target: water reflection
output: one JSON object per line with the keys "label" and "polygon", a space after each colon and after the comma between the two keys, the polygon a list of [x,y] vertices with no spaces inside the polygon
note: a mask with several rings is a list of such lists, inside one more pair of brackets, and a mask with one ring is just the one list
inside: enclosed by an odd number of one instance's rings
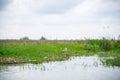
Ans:
{"label": "water reflection", "polygon": [[88,79],[95,80],[119,80],[120,78],[119,76],[120,72],[120,67],[115,66],[113,67],[104,66],[99,57],[95,56],[91,56],[87,57],[71,57],[69,60],[65,61],[58,61],[46,63],[40,64],[28,64],[12,65],[0,65],[0,80],[41,80],[73,80],[90,80]]}

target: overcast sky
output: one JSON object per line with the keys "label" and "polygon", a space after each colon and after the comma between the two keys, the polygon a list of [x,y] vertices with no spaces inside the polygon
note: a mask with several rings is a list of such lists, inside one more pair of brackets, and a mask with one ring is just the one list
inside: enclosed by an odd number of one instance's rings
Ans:
{"label": "overcast sky", "polygon": [[0,39],[18,39],[22,37],[27,36],[32,39],[40,39],[41,36],[43,36],[47,38],[48,39],[76,39],[93,38],[97,38],[106,37],[113,38],[116,37],[117,39],[119,34],[120,36],[120,0],[0,0]]}

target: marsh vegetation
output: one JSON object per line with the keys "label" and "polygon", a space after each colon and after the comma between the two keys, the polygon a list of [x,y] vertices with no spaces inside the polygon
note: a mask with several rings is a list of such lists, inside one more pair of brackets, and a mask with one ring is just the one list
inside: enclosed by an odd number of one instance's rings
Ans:
{"label": "marsh vegetation", "polygon": [[[104,38],[103,39],[97,40],[98,39],[78,40],[0,40],[0,63],[33,63],[40,63],[48,61],[58,61],[65,60],[72,56],[86,56],[97,55],[103,57],[114,57],[116,61],[120,56],[120,41],[118,40],[108,40]],[[61,53],[64,48],[66,48],[68,49],[64,57]],[[119,62],[120,60],[117,60],[119,64]],[[113,58],[112,60],[114,60]]]}
{"label": "marsh vegetation", "polygon": [[[88,79],[99,80],[107,80],[105,79],[114,80],[119,80],[120,78],[119,76],[120,72],[120,41],[118,40],[108,40],[104,38],[100,40],[73,40],[0,40],[0,80],[40,80],[38,79],[47,80],[73,80],[73,79],[78,80],[83,79],[90,80]],[[93,77],[90,76],[95,76]]]}

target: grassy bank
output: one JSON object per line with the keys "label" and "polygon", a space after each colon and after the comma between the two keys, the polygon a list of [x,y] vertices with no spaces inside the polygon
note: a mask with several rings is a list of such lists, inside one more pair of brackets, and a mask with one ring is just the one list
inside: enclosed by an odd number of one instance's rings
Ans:
{"label": "grassy bank", "polygon": [[[96,54],[102,56],[109,56],[120,57],[120,41],[112,40],[107,40],[101,39],[103,40],[46,40],[42,41],[36,40],[37,41],[33,40],[0,40],[0,63],[13,63],[30,62],[39,63],[45,61],[63,60],[67,59],[71,56],[81,56],[85,55],[87,56]],[[68,50],[66,54],[65,55],[61,54],[61,53],[64,48],[67,48]]]}

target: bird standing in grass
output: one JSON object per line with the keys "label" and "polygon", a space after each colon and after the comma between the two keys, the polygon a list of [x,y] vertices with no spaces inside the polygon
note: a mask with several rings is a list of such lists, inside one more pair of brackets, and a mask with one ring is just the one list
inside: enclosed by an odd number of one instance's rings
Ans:
{"label": "bird standing in grass", "polygon": [[67,50],[67,48],[65,48],[62,50],[62,54],[66,54]]}

